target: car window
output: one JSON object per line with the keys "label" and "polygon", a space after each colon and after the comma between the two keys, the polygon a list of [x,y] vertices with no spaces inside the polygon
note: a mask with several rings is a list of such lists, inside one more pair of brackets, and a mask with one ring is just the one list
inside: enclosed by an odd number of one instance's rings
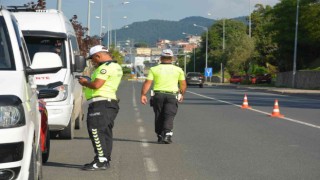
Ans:
{"label": "car window", "polygon": [[20,53],[22,60],[24,66],[30,66],[31,64],[27,50],[24,45],[25,45],[24,42],[25,44],[22,34],[21,35],[15,18],[13,17],[15,16],[11,16],[12,22],[15,32],[17,40],[19,47]]}
{"label": "car window", "polygon": [[201,76],[201,73],[188,73],[187,75],[188,77],[195,76]]}
{"label": "car window", "polygon": [[66,64],[66,54],[64,42],[64,39],[57,38],[43,37],[25,36],[25,40],[27,44],[27,46],[31,60],[32,60],[35,53],[38,52],[53,52],[59,55],[62,61],[63,65],[63,67],[67,67]]}
{"label": "car window", "polygon": [[13,61],[13,57],[11,45],[8,31],[3,17],[1,15],[0,17],[0,70],[15,70],[15,65]]}

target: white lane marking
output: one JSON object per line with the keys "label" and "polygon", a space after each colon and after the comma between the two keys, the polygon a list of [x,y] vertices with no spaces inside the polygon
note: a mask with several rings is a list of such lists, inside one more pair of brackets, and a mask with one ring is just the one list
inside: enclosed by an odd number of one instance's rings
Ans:
{"label": "white lane marking", "polygon": [[[285,117],[280,118],[291,122],[292,122],[315,128],[320,129],[320,126],[319,126],[309,123],[304,122],[297,120]],[[242,106],[240,105],[239,105],[229,102],[225,101],[210,97],[196,93],[195,92],[187,91],[188,92],[195,95],[205,98],[213,100],[224,103],[235,106],[240,107]],[[255,109],[252,108],[247,110],[250,110],[264,114],[269,115],[271,114],[269,113]]]}
{"label": "white lane marking", "polygon": [[148,171],[151,172],[157,172],[158,170],[156,163],[154,162],[152,158],[145,157],[144,160],[144,164]]}
{"label": "white lane marking", "polygon": [[141,139],[142,143],[141,144],[142,147],[149,147],[149,145],[147,141],[147,139]]}
{"label": "white lane marking", "polygon": [[[159,180],[160,180],[160,176],[159,175],[157,166],[153,158],[148,157],[151,155],[148,142],[147,143],[147,139],[141,139],[141,150],[144,157],[143,159],[144,161],[145,171],[146,175],[146,179]],[[133,96],[132,94],[133,102],[133,106],[136,113],[137,120],[135,120],[139,123],[142,123],[143,121],[140,117],[140,113],[138,108],[135,94],[135,88],[133,84]],[[139,133],[140,137],[145,137],[145,128],[141,126],[139,128]]]}
{"label": "white lane marking", "polygon": [[137,108],[137,104],[135,94],[135,88],[133,83],[132,82],[133,91],[132,89],[132,93],[133,107],[136,108]]}
{"label": "white lane marking", "polygon": [[144,121],[140,118],[139,117],[136,121],[138,122],[136,123],[142,123]]}
{"label": "white lane marking", "polygon": [[139,131],[140,134],[145,133],[145,131],[144,127],[140,126]]}

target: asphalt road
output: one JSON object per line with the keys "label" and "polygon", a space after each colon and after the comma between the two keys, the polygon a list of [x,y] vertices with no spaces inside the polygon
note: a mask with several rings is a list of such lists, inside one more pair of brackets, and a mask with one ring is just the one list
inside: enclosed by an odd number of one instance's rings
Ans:
{"label": "asphalt road", "polygon": [[[209,179],[218,180],[287,180],[313,180],[320,179],[320,122],[319,118],[320,100],[315,98],[296,96],[290,96],[252,90],[211,86],[203,88],[192,87],[188,88],[184,103],[180,104],[175,123],[173,139],[174,143],[169,145],[157,144],[154,132],[153,115],[151,107],[141,105],[139,100],[142,83],[138,82],[123,82],[120,86],[119,94],[120,100],[120,112],[116,120],[114,131],[114,145],[111,164],[111,168],[105,171],[93,172],[81,171],[80,166],[93,160],[93,150],[85,128],[76,131],[74,140],[63,140],[55,139],[51,140],[51,152],[48,163],[45,164],[43,170],[44,179],[53,180],[103,179],[118,180],[205,180]],[[272,118],[268,116],[273,111],[274,99],[278,99],[280,111],[284,118]],[[240,109],[245,93],[248,98],[249,104],[253,109]]]}

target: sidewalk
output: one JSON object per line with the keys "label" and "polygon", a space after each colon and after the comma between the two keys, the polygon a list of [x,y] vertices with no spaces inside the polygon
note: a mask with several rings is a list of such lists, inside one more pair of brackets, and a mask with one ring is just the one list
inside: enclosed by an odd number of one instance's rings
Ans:
{"label": "sidewalk", "polygon": [[210,86],[220,86],[238,88],[244,88],[248,89],[264,91],[277,93],[282,94],[291,94],[307,96],[319,96],[320,98],[320,90],[314,90],[298,89],[290,88],[272,87],[266,87],[251,85],[229,84],[231,83],[217,83],[205,82],[205,85]]}

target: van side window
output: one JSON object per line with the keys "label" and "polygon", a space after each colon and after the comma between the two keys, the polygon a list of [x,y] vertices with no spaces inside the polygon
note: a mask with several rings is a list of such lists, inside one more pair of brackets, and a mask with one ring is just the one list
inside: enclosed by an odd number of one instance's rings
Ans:
{"label": "van side window", "polygon": [[[64,44],[65,39],[50,37],[43,37],[29,36],[25,36],[25,40],[27,44],[28,51],[29,51],[30,58],[33,59],[33,56],[38,52],[53,52],[59,55],[62,61],[63,65],[63,67],[67,67],[66,56],[66,51],[65,42]],[[43,60],[46,61],[46,59]]]}
{"label": "van side window", "polygon": [[3,17],[0,16],[0,70],[15,70],[15,66],[13,57],[11,43],[7,28],[6,24]]}
{"label": "van side window", "polygon": [[71,42],[72,47],[74,54],[78,54],[77,55],[81,52],[79,52],[79,48],[77,40],[75,36],[69,36],[69,38]]}
{"label": "van side window", "polygon": [[23,40],[23,36],[21,36],[18,26],[14,17],[13,15],[12,18],[12,22],[15,32],[19,48],[20,53],[22,60],[24,66],[27,67],[25,66],[29,66],[31,65],[30,58],[29,60],[28,55],[26,51],[24,50],[26,50],[23,46],[24,41]]}

